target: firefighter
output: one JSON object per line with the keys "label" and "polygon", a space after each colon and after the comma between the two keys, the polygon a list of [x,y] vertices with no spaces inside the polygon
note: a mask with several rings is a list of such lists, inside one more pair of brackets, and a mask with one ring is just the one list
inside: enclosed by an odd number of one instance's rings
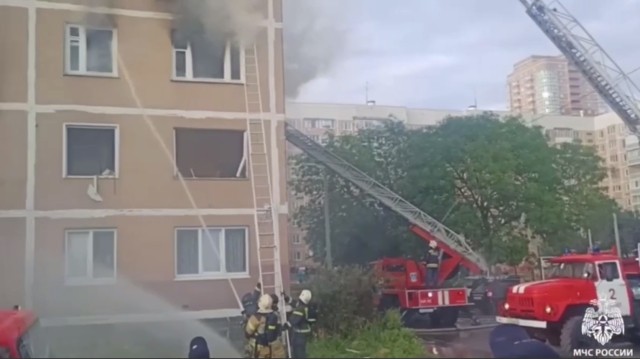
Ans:
{"label": "firefighter", "polygon": [[307,358],[307,353],[306,349],[308,338],[311,333],[311,325],[315,323],[316,321],[317,314],[314,307],[310,305],[312,297],[312,292],[306,289],[302,291],[286,325],[286,326],[291,332],[290,338],[291,342],[292,358]]}
{"label": "firefighter", "polygon": [[210,358],[209,349],[206,340],[202,337],[196,337],[191,340],[190,345],[188,356],[189,359],[199,359]]}
{"label": "firefighter", "polygon": [[435,240],[431,240],[429,243],[429,249],[426,254],[425,258],[426,268],[426,279],[425,283],[427,288],[436,288],[438,283],[438,275],[442,254],[441,250],[439,249]]}
{"label": "firefighter", "polygon": [[249,317],[258,311],[258,301],[260,297],[261,293],[261,283],[257,283],[255,287],[251,292],[247,293],[242,297],[241,301],[243,309],[241,313],[243,318],[242,325],[244,327]]}
{"label": "firefighter", "polygon": [[248,318],[245,328],[245,334],[248,340],[245,350],[245,358],[286,358],[286,352],[283,343],[279,340],[282,330],[282,326],[280,325],[278,316],[273,310],[273,303],[272,296],[268,294],[263,294],[258,301],[258,311]]}

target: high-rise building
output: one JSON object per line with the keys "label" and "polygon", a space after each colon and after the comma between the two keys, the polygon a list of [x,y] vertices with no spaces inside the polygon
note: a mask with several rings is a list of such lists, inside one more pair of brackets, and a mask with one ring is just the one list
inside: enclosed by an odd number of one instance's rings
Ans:
{"label": "high-rise building", "polygon": [[[168,7],[179,0],[102,1],[100,6],[89,7],[76,0],[40,1],[0,1],[0,166],[0,308],[9,308],[16,304],[35,308],[41,316],[94,318],[96,323],[135,314],[155,315],[156,320],[168,320],[163,310],[184,308],[191,313],[175,313],[193,319],[237,316],[240,310],[238,295],[252,289],[258,279],[255,209],[248,163],[248,118],[265,118],[267,163],[271,169],[271,191],[277,216],[274,237],[287,239],[281,0],[263,0],[258,3],[263,19],[256,22],[256,58],[252,40],[241,45],[229,37],[203,38],[206,30],[173,37],[182,24]],[[254,58],[258,60],[263,112],[247,114],[244,83],[256,83]],[[129,297],[132,288],[167,305],[155,307],[141,296]],[[288,268],[288,245],[282,245],[282,267]],[[289,277],[285,269],[285,287]]]}
{"label": "high-rise building", "polygon": [[606,108],[600,97],[575,66],[568,61],[564,56],[530,56],[514,65],[513,72],[507,76],[510,109],[513,114],[548,114],[559,115],[592,116],[603,113]]}

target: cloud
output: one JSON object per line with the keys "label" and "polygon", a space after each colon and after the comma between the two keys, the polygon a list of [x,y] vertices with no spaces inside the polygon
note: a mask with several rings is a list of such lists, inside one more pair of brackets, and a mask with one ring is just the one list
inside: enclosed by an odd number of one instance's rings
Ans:
{"label": "cloud", "polygon": [[[345,35],[337,42],[341,47],[339,53],[334,54],[329,64],[301,85],[298,100],[305,101],[354,103],[363,103],[365,83],[370,83],[370,97],[383,104],[456,109],[464,108],[474,102],[474,92],[480,106],[506,108],[506,76],[512,69],[514,63],[532,54],[555,55],[559,52],[527,15],[518,0],[451,0],[443,1],[403,0],[401,4],[387,0],[322,0],[320,7],[331,10],[322,13],[324,24],[329,27],[333,18]],[[640,33],[640,22],[636,20],[640,10],[640,1],[626,0],[609,1],[591,0],[563,0],[565,5],[587,29],[623,69],[630,71],[640,66],[640,47],[636,45],[635,34]],[[640,83],[640,70],[633,75]],[[341,9],[341,3],[350,5]]]}

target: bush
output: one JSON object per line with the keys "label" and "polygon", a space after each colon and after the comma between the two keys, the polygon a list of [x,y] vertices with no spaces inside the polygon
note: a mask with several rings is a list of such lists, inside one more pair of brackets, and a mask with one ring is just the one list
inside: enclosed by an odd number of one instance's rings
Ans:
{"label": "bush", "polygon": [[316,333],[320,336],[346,335],[360,329],[367,323],[375,319],[378,313],[375,307],[373,295],[374,279],[371,272],[361,267],[342,267],[331,270],[321,269],[303,286],[309,288],[313,294],[312,302],[318,304],[319,316],[316,326]]}
{"label": "bush", "polygon": [[335,335],[324,338],[318,338],[310,343],[308,349],[308,357],[313,358],[422,358],[426,357],[425,348],[421,340],[410,331],[403,327],[399,313],[395,311],[389,311],[382,317],[376,319],[365,325],[360,330],[352,332],[349,336],[339,336]]}

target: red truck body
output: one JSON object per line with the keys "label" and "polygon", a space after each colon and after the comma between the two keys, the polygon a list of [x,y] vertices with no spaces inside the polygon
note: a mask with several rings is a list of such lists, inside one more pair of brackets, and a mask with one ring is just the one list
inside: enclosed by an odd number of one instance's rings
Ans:
{"label": "red truck body", "polygon": [[640,267],[637,258],[620,259],[615,250],[592,254],[570,254],[552,258],[548,261],[555,267],[551,278],[516,285],[509,288],[506,299],[496,318],[499,323],[520,325],[527,328],[534,336],[548,340],[554,345],[558,345],[566,352],[570,353],[575,349],[580,349],[590,345],[590,340],[580,330],[586,309],[593,306],[593,300],[607,299],[619,307],[627,328],[626,333],[632,333],[638,326],[640,298],[637,294],[640,282],[631,278],[638,278]]}
{"label": "red truck body", "polygon": [[0,353],[9,358],[19,358],[26,357],[20,347],[25,344],[24,336],[37,324],[37,318],[34,313],[27,311],[17,309],[15,310],[0,310]]}

